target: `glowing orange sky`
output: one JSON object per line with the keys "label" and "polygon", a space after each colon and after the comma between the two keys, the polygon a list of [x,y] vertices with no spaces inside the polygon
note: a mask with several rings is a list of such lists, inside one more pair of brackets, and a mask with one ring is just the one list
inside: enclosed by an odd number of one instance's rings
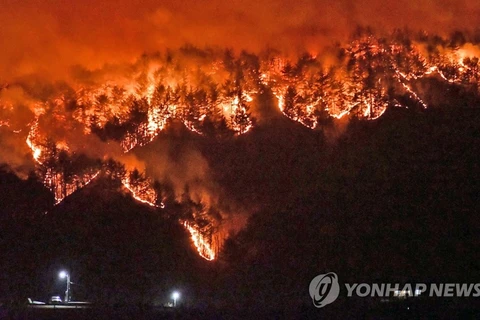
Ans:
{"label": "glowing orange sky", "polygon": [[107,62],[130,59],[142,53],[170,47],[177,47],[187,42],[199,46],[214,45],[253,50],[259,50],[268,46],[287,51],[297,51],[318,48],[337,40],[341,40],[358,25],[369,25],[381,30],[385,29],[409,27],[414,30],[421,29],[434,32],[449,32],[455,29],[474,29],[480,19],[480,2],[475,0],[421,0],[417,1],[399,0],[393,1],[369,0],[365,1],[343,0],[332,1],[320,0],[298,0],[294,1],[252,0],[209,1],[147,0],[142,1],[110,0],[99,1],[93,0],[72,1],[46,0],[3,0],[0,12],[2,48],[1,53],[0,82],[14,75],[27,74],[34,71],[54,75],[62,74],[67,66],[81,64],[91,68]]}

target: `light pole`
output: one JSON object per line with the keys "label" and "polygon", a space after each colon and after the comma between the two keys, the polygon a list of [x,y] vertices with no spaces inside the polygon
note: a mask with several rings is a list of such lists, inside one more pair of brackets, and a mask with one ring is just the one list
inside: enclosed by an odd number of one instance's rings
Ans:
{"label": "light pole", "polygon": [[70,300],[70,286],[71,282],[70,281],[70,277],[69,273],[65,271],[61,271],[59,274],[59,276],[61,279],[65,279],[66,277],[67,282],[67,286],[65,294],[65,303],[68,303]]}
{"label": "light pole", "polygon": [[177,300],[180,296],[180,293],[176,291],[174,292],[173,292],[172,296],[173,302],[173,306],[176,307],[177,301]]}

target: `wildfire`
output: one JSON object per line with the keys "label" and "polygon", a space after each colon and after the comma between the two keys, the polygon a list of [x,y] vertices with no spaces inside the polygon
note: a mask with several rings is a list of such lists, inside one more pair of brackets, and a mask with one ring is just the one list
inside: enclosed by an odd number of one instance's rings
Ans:
{"label": "wildfire", "polygon": [[214,260],[216,256],[215,252],[212,247],[212,246],[198,230],[187,222],[185,222],[187,221],[183,222],[183,226],[189,231],[192,240],[200,256],[209,261],[210,261]]}
{"label": "wildfire", "polygon": [[[195,224],[191,222],[181,221],[180,220],[180,224],[186,228],[190,234],[194,245],[198,252],[201,257],[209,261],[211,261],[215,259],[216,254],[211,243],[207,241],[205,236],[201,233],[199,229],[195,227]],[[155,204],[156,195],[154,190],[150,188],[144,183],[132,184],[129,178],[125,178],[127,179],[122,180],[123,184],[131,193],[134,199],[142,203],[152,207],[163,208],[166,206],[162,203],[159,205]]]}
{"label": "wildfire", "polygon": [[43,182],[45,186],[51,190],[54,196],[55,200],[55,205],[57,205],[63,201],[67,197],[77,190],[82,188],[86,186],[98,176],[100,172],[99,171],[92,173],[87,172],[83,174],[79,175],[75,175],[69,178],[69,182],[65,181],[65,177],[64,172],[56,171],[52,168],[47,168],[45,173]]}
{"label": "wildfire", "polygon": [[[44,183],[53,193],[57,204],[76,190],[86,185],[99,175],[98,169],[80,170],[74,174],[61,167],[58,152],[68,152],[68,137],[56,138],[50,151],[43,143],[49,138],[47,124],[65,124],[64,131],[81,130],[85,136],[96,135],[104,141],[119,144],[125,153],[151,142],[165,129],[170,121],[181,123],[189,130],[200,135],[226,137],[245,134],[253,128],[255,122],[250,112],[253,105],[261,104],[259,97],[260,92],[271,92],[276,98],[276,107],[287,117],[313,130],[345,116],[352,116],[365,120],[377,120],[391,107],[428,106],[429,100],[422,90],[425,81],[433,79],[480,93],[480,62],[473,52],[479,52],[475,46],[466,44],[463,48],[445,46],[433,53],[422,49],[423,44],[415,42],[401,42],[393,39],[378,39],[369,34],[358,37],[341,48],[338,61],[333,65],[322,65],[320,58],[308,54],[292,62],[280,56],[259,57],[247,54],[235,57],[212,51],[205,52],[200,61],[188,55],[188,50],[180,51],[178,55],[147,57],[129,68],[127,74],[101,84],[72,85],[72,89],[47,101],[38,102],[34,107],[35,120],[30,123],[30,129],[26,141],[38,166],[42,169]],[[153,188],[151,180],[138,172],[121,178],[123,184],[137,201],[153,207],[164,207]],[[189,232],[200,256],[212,261],[216,255],[210,234],[200,227],[204,223],[179,221]],[[10,126],[8,121],[0,119],[0,126]]]}
{"label": "wildfire", "polygon": [[34,139],[38,134],[38,117],[34,122],[30,129],[29,133],[27,137],[26,142],[29,147],[32,151],[32,153],[34,160],[38,163],[40,163],[40,158],[42,151],[40,147],[34,143]]}
{"label": "wildfire", "polygon": [[[61,182],[56,185],[51,185],[54,192],[55,200],[55,204],[57,205],[63,201],[67,197],[77,190],[86,186],[92,182],[100,173],[100,170],[92,175],[88,174],[80,177],[76,175],[71,183],[67,183],[63,182],[64,187],[65,191],[62,190],[62,184]],[[45,182],[46,186],[50,182]]]}
{"label": "wildfire", "polygon": [[123,185],[130,191],[134,199],[149,206],[153,207],[164,208],[164,204],[162,203],[159,205],[156,204],[156,192],[149,186],[149,181],[145,180],[141,182],[136,183],[132,183],[130,178],[127,177],[122,180]]}
{"label": "wildfire", "polygon": [[353,113],[358,117],[368,120],[375,120],[382,116],[389,106],[408,107],[400,102],[397,96],[405,95],[425,109],[427,105],[415,87],[416,82],[437,75],[447,83],[477,88],[480,77],[479,59],[472,53],[473,49],[452,48],[444,51],[443,56],[425,57],[420,53],[419,45],[412,44],[408,45],[392,42],[381,41],[370,35],[355,40],[344,49],[345,61],[327,70],[323,69],[304,67],[318,64],[314,57],[308,56],[302,58],[295,64],[283,60],[276,68],[273,63],[263,65],[264,69],[260,78],[263,84],[271,88],[277,100],[278,109],[286,116],[312,129],[317,127],[325,110],[330,117],[338,119]]}

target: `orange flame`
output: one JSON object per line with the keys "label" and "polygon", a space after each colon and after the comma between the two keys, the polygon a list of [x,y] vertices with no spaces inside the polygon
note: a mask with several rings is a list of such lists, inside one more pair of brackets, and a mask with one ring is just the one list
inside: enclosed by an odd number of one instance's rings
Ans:
{"label": "orange flame", "polygon": [[125,187],[130,191],[134,199],[144,204],[154,207],[164,208],[164,204],[162,203],[159,205],[155,204],[156,196],[156,195],[155,191],[148,186],[144,185],[140,185],[136,187],[131,184],[129,178],[124,178],[126,179],[122,179],[122,182]]}
{"label": "orange flame", "polygon": [[33,156],[34,160],[38,163],[40,163],[40,161],[39,160],[42,152],[41,148],[33,142],[34,137],[38,135],[38,117],[34,122],[30,129],[29,133],[27,137],[26,142],[29,147],[32,151]]}
{"label": "orange flame", "polygon": [[215,260],[216,256],[215,252],[212,247],[212,246],[198,230],[188,223],[189,222],[184,221],[183,226],[189,231],[192,240],[200,256],[209,261]]}
{"label": "orange flame", "polygon": [[[354,62],[353,71],[347,71],[342,62],[331,70],[309,69],[292,75],[284,70],[288,65],[287,59],[277,58],[261,62],[261,70],[255,83],[259,81],[272,90],[277,100],[278,109],[286,116],[313,130],[319,125],[319,114],[339,119],[354,112],[367,121],[377,119],[385,113],[389,105],[404,107],[395,99],[389,100],[386,91],[387,85],[392,86],[402,95],[408,96],[426,109],[427,105],[415,88],[415,81],[431,76],[438,77],[449,83],[466,84],[478,83],[480,78],[480,66],[467,59],[474,55],[472,48],[454,49],[444,49],[442,57],[433,59],[424,57],[416,45],[405,47],[397,43],[384,43],[371,37],[367,37],[352,42],[345,50]],[[135,123],[135,128],[126,134],[120,144],[125,152],[150,142],[165,129],[169,119],[178,119],[192,132],[203,134],[200,126],[207,117],[206,104],[213,103],[215,114],[220,113],[230,129],[238,135],[245,134],[254,126],[248,114],[249,106],[259,89],[254,85],[235,84],[223,91],[218,90],[215,100],[200,98],[201,104],[187,103],[185,97],[187,91],[203,90],[202,86],[188,70],[180,72],[165,65],[150,63],[145,70],[136,72],[129,79],[119,78],[100,87],[78,88],[75,93],[76,105],[83,106],[72,111],[73,119],[84,126],[84,134],[92,134],[91,127],[104,128],[107,122],[115,120],[121,125],[129,121],[127,103],[133,99],[141,99],[148,102],[142,115],[146,117],[141,124]],[[34,111],[36,117],[30,128],[26,141],[36,162],[41,164],[43,153],[40,143],[39,117],[45,114],[44,107],[48,106],[53,110],[50,114],[58,115],[59,121],[66,121],[63,113],[66,97],[57,97],[43,106],[38,104]],[[99,174],[91,172],[81,177],[74,177],[74,183],[64,185],[62,173],[55,172],[49,168],[44,183],[54,193],[57,204],[77,189],[76,185],[85,186]],[[194,245],[201,256],[207,260],[215,260],[214,244],[194,222],[179,221],[190,233]],[[163,203],[158,206],[155,191],[146,183],[132,183],[128,177],[121,181],[136,200],[152,207],[164,207]],[[203,70],[215,86],[221,86],[225,81],[222,71],[222,62],[217,59],[209,70]],[[295,103],[296,112],[288,112],[292,104],[286,95],[289,87],[293,87],[299,98]],[[162,99],[161,87],[167,88],[176,98]],[[8,122],[0,120],[0,126],[9,126]],[[396,59],[403,53],[402,59]],[[190,116],[184,115],[191,111]]]}

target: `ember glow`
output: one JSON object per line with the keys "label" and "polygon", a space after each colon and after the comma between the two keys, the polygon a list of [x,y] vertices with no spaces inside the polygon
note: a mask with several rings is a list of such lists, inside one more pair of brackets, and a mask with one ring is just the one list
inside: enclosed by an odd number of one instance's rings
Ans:
{"label": "ember glow", "polygon": [[59,204],[61,202],[67,197],[78,189],[86,186],[98,176],[99,172],[92,174],[87,174],[83,176],[74,176],[71,182],[66,182],[62,181],[63,177],[59,174],[52,171],[50,171],[46,177],[44,182],[47,187],[54,193],[55,199],[55,204]]}
{"label": "ember glow", "polygon": [[122,180],[123,185],[130,191],[135,200],[153,207],[165,208],[163,202],[158,205],[156,204],[157,200],[156,192],[152,189],[151,185],[151,181],[143,175],[132,172],[130,175]]}
{"label": "ember glow", "polygon": [[[156,192],[150,187],[151,181],[132,171],[129,176],[133,178],[128,178],[123,181],[124,186],[131,192],[135,200],[152,207],[165,208],[165,204],[161,202],[158,206],[156,203]],[[193,242],[193,243],[201,257],[209,261],[214,260],[216,256],[216,252],[213,245],[213,236],[208,237],[207,234],[203,233],[194,220],[190,221],[184,221],[180,220],[179,222],[189,233]],[[135,181],[132,184],[131,180]]]}
{"label": "ember glow", "polygon": [[32,151],[32,155],[35,161],[38,163],[40,158],[42,150],[41,150],[40,146],[36,145],[34,141],[35,138],[38,134],[38,121],[37,118],[31,126],[30,131],[26,140],[26,142],[29,147]]}
{"label": "ember glow", "polygon": [[214,260],[216,256],[216,254],[212,247],[211,243],[209,243],[203,235],[193,226],[187,222],[185,222],[187,221],[183,222],[183,226],[188,230],[191,236],[191,238],[200,256],[209,261]]}

